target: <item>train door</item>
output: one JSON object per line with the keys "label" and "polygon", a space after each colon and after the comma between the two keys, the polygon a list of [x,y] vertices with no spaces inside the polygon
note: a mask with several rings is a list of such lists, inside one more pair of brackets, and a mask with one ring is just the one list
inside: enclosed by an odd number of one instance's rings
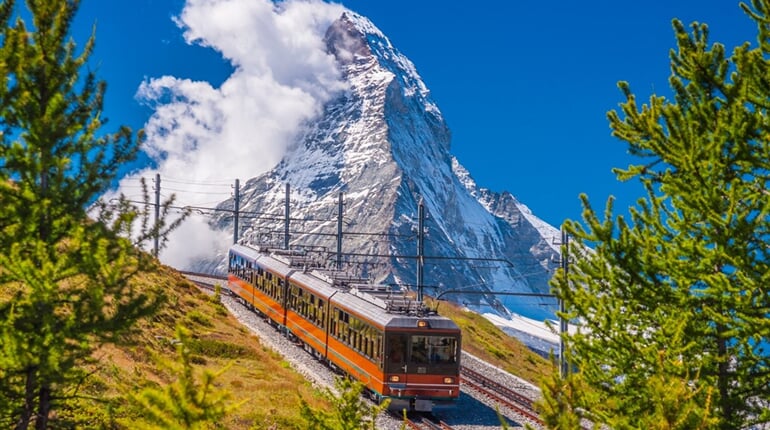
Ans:
{"label": "train door", "polygon": [[391,374],[391,378],[394,376],[398,376],[397,382],[406,383],[408,343],[408,335],[404,334],[391,334],[386,340],[385,351],[386,349],[385,364],[385,372]]}

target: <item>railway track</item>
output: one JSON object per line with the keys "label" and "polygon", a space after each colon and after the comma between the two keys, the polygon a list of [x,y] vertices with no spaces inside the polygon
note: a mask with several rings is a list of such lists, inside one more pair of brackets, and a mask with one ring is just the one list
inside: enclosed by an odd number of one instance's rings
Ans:
{"label": "railway track", "polygon": [[186,277],[189,281],[201,288],[212,291],[215,289],[217,282],[223,287],[227,280],[227,276],[222,276],[203,273],[183,271],[179,271],[179,273]]}
{"label": "railway track", "polygon": [[544,422],[539,417],[533,408],[533,400],[479,373],[464,367],[461,370],[461,383],[466,386],[479,392],[501,405],[518,413],[539,426],[543,426]]}
{"label": "railway track", "polygon": [[[466,387],[476,391],[502,407],[513,411],[537,426],[543,427],[543,423],[533,408],[533,400],[467,367],[462,367],[461,372],[461,383]],[[437,418],[432,414],[411,414],[405,418],[399,412],[392,412],[393,417],[403,423],[407,429],[422,430],[451,430],[453,427]],[[186,278],[203,290],[214,291],[217,284],[224,285],[227,279],[225,276],[217,276],[209,274],[193,272],[181,272]]]}
{"label": "railway track", "polygon": [[453,427],[437,418],[433,415],[429,413],[427,414],[414,414],[405,418],[396,411],[390,411],[390,413],[394,418],[404,422],[405,428],[415,430],[452,430]]}

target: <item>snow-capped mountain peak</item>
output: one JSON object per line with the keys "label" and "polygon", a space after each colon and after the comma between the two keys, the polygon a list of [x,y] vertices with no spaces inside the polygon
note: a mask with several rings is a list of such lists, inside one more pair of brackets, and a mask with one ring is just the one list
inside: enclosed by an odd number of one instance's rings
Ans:
{"label": "snow-capped mountain peak", "polygon": [[[427,294],[437,295],[448,290],[462,290],[466,294],[449,294],[444,297],[506,312],[504,307],[537,318],[551,316],[551,308],[479,294],[491,291],[547,292],[557,250],[552,246],[555,229],[542,222],[508,192],[495,193],[477,186],[470,174],[450,153],[450,130],[411,61],[401,54],[370,20],[348,10],[325,32],[326,49],[336,60],[347,88],[326,104],[321,115],[308,123],[292,149],[272,171],[248,180],[241,192],[241,211],[277,215],[248,220],[241,235],[245,242],[282,244],[282,225],[279,218],[283,213],[286,183],[291,186],[291,246],[333,251],[336,247],[337,204],[341,192],[344,199],[343,250],[346,270],[387,283],[416,284],[416,237],[418,201],[425,202],[426,226],[424,281]],[[218,222],[220,228],[232,228],[230,219],[222,217]],[[232,209],[232,199],[221,204]],[[335,261],[328,253],[326,262]]]}

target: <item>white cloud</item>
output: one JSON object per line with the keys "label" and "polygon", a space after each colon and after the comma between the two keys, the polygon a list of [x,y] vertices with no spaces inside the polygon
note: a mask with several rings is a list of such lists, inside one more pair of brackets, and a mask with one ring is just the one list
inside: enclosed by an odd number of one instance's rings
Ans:
{"label": "white cloud", "polygon": [[[276,4],[268,0],[188,0],[176,20],[187,42],[214,49],[232,64],[234,71],[217,89],[207,82],[196,82],[183,77],[165,76],[149,79],[139,87],[136,97],[154,107],[154,112],[145,126],[146,137],[145,150],[157,164],[157,169],[145,170],[125,179],[122,184],[134,184],[137,177],[150,177],[158,173],[177,182],[201,183],[231,181],[236,178],[244,180],[266,172],[281,159],[303,122],[319,114],[324,102],[344,87],[334,60],[325,50],[323,36],[327,28],[344,10],[342,6],[318,1],[290,0]],[[188,250],[197,247],[190,243],[179,247],[173,244],[184,242],[178,237],[206,239],[223,235],[207,231],[206,223],[195,221],[170,238],[168,249],[160,255],[163,261],[183,269]],[[201,205],[204,200],[212,202],[212,194],[194,193],[177,196],[180,205]],[[223,200],[229,196],[225,192],[218,200]]]}
{"label": "white cloud", "polygon": [[165,264],[182,269],[196,269],[187,266],[199,259],[210,259],[218,251],[224,253],[232,240],[232,232],[217,231],[210,229],[207,223],[207,219],[200,216],[193,215],[184,222],[175,233],[173,238],[167,243],[168,247],[161,252],[161,258]]}

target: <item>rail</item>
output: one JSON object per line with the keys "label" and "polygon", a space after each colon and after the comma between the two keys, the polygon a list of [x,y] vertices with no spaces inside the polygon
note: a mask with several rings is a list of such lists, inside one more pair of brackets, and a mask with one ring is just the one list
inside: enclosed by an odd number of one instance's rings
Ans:
{"label": "rail", "polygon": [[533,403],[532,399],[514,391],[491,379],[467,368],[461,368],[462,383],[467,386],[482,393],[486,396],[537,424],[543,427],[544,423],[533,409],[532,405]]}

